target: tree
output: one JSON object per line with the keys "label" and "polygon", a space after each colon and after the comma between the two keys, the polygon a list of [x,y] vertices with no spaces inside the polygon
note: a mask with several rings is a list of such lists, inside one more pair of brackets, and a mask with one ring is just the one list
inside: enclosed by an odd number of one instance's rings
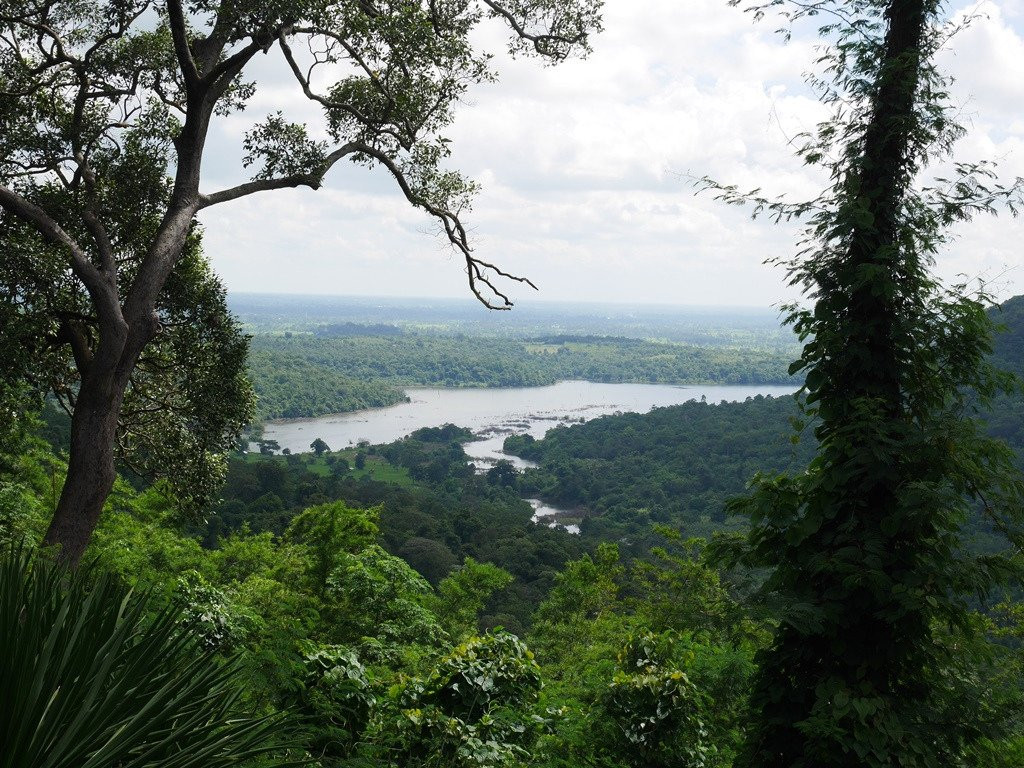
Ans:
{"label": "tree", "polygon": [[432,585],[436,585],[451,572],[458,562],[453,552],[444,542],[419,536],[415,536],[406,540],[401,546],[396,553],[427,580]]}
{"label": "tree", "polygon": [[272,455],[281,448],[277,440],[270,439],[261,439],[256,441],[259,447],[259,451],[261,455]]}
{"label": "tree", "polygon": [[[185,508],[203,507],[222,478],[225,468],[223,453],[235,447],[239,431],[253,416],[253,394],[243,371],[249,341],[227,309],[224,290],[201,254],[198,239],[193,237],[154,305],[160,331],[140,356],[127,381],[115,436],[118,458],[138,475],[164,478]],[[95,337],[94,314],[70,275],[15,222],[0,223],[0,307],[2,362],[0,402],[14,410],[35,410],[46,392],[52,393],[68,413],[73,412],[81,396],[78,373],[93,366]],[[70,446],[70,428],[60,443]]]}
{"label": "tree", "polygon": [[494,485],[499,485],[509,487],[514,487],[517,480],[517,473],[511,461],[504,459],[499,459],[486,473],[487,483]]}
{"label": "tree", "polygon": [[330,452],[330,448],[324,440],[318,437],[309,445],[317,457],[321,456],[326,452]]}
{"label": "tree", "polygon": [[[453,106],[471,84],[493,79],[488,53],[472,46],[471,33],[484,18],[497,18],[513,30],[511,49],[556,62],[587,48],[588,34],[600,27],[600,0],[429,0],[297,0],[287,3],[150,0],[80,2],[76,0],[0,1],[0,223],[6,259],[25,259],[36,286],[58,276],[72,299],[39,315],[35,295],[18,286],[9,311],[16,326],[31,319],[48,326],[49,336],[72,351],[75,397],[68,475],[46,539],[70,562],[78,562],[113,483],[116,439],[131,380],[163,326],[160,296],[196,241],[198,212],[245,196],[283,188],[320,187],[331,167],[343,160],[386,169],[410,203],[433,216],[464,260],[472,292],[489,307],[508,308],[511,302],[495,281],[500,277],[524,281],[473,255],[460,215],[469,204],[475,185],[442,166],[450,150],[441,132],[451,122]],[[244,79],[257,54],[273,51],[301,93],[323,108],[328,142],[312,138],[306,127],[278,112],[255,124],[245,138],[243,165],[255,168],[251,181],[211,192],[200,189],[206,144],[212,122],[242,109],[257,85]],[[323,80],[341,68],[344,74],[324,86]]]}
{"label": "tree", "polygon": [[379,509],[362,510],[352,509],[342,502],[335,502],[308,508],[292,519],[286,534],[289,539],[308,547],[311,563],[308,570],[312,585],[311,592],[321,596],[326,588],[328,578],[338,564],[338,559],[344,552],[355,553],[370,545],[375,539],[379,531],[377,524]]}
{"label": "tree", "polygon": [[833,186],[810,203],[791,205],[718,187],[729,202],[749,201],[778,220],[804,216],[808,223],[799,255],[785,266],[814,303],[810,310],[793,306],[790,319],[806,346],[791,372],[805,371],[804,404],[819,442],[818,454],[802,475],[757,478],[752,495],[731,505],[753,518],[745,550],[732,550],[731,561],[773,568],[759,593],[775,610],[779,622],[770,646],[759,655],[752,700],[753,716],[740,766],[926,766],[952,764],[986,726],[967,701],[956,702],[955,658],[972,639],[965,595],[985,593],[1010,567],[1000,556],[974,561],[961,551],[958,530],[968,513],[978,508],[1003,530],[1012,531],[1011,510],[1020,509],[1021,483],[1005,447],[983,437],[972,415],[980,402],[1011,383],[988,366],[992,328],[985,311],[985,297],[942,287],[928,270],[944,239],[943,226],[1005,202],[1016,209],[1020,188],[999,186],[989,165],[957,163],[951,178],[922,182],[922,170],[946,154],[962,131],[950,117],[944,80],[931,61],[952,30],[940,20],[941,3],[931,0],[788,3],[779,1],[753,6],[759,15],[769,6],[784,6],[793,20],[822,13],[829,20],[820,30],[832,43],[823,60],[831,79],[811,80],[835,113],[799,149],[804,161],[829,169]]}
{"label": "tree", "polygon": [[490,563],[479,563],[470,557],[466,557],[462,566],[452,571],[437,586],[433,609],[443,627],[453,639],[457,640],[476,633],[480,614],[493,594],[509,586],[513,581],[512,574]]}

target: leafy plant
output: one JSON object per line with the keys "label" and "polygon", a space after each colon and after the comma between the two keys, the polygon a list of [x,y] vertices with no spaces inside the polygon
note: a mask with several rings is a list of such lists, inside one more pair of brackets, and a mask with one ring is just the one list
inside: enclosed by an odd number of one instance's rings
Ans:
{"label": "leafy plant", "polygon": [[520,766],[529,756],[528,748],[548,721],[544,716],[534,711],[541,688],[540,674],[532,654],[516,636],[501,632],[472,639],[456,648],[440,662],[426,679],[412,681],[402,689],[394,691],[399,708],[396,719],[382,724],[384,730],[393,730],[399,738],[394,752],[402,766],[475,767]]}
{"label": "leafy plant", "polygon": [[252,629],[258,622],[257,618],[239,609],[225,592],[212,585],[199,572],[191,571],[178,578],[176,585],[176,594],[181,598],[181,614],[180,623],[196,636],[205,648],[210,650],[231,651],[241,646]]}
{"label": "leafy plant", "polygon": [[347,755],[350,750],[369,722],[376,700],[371,690],[366,670],[353,650],[340,646],[327,646],[319,648],[310,647],[304,655],[306,673],[302,698],[303,705],[316,729],[310,744],[318,755]]}
{"label": "leafy plant", "polygon": [[478,616],[493,593],[507,587],[514,580],[510,573],[489,563],[479,563],[469,556],[460,567],[439,583],[433,606],[441,624],[455,640],[474,633],[477,628]]}
{"label": "leafy plant", "polygon": [[158,607],[148,594],[127,591],[109,575],[85,567],[74,574],[25,548],[13,547],[4,554],[0,567],[0,692],[0,768],[223,768],[272,752],[280,746],[279,735],[287,724],[285,716],[247,716],[240,711],[240,668],[234,660],[225,662],[201,648],[194,637],[180,628],[181,609],[175,604]]}
{"label": "leafy plant", "polygon": [[[632,638],[619,655],[617,669],[600,703],[600,715],[612,722],[611,750],[626,764],[651,768],[656,766],[696,768],[711,765],[715,749],[709,741],[704,712],[706,696],[695,685],[675,657],[675,636],[670,631],[659,635],[647,632]],[[693,653],[687,650],[684,661],[692,661]]]}

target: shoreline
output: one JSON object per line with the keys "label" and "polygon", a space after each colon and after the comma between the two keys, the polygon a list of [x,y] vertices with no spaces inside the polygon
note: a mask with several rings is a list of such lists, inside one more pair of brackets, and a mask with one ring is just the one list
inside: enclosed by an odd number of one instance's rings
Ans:
{"label": "shoreline", "polygon": [[[723,383],[712,381],[672,382],[630,381],[595,381],[587,379],[562,379],[550,384],[502,386],[475,385],[443,386],[416,385],[401,388],[406,398],[389,405],[327,413],[315,416],[267,419],[256,426],[264,428],[268,426],[287,426],[301,423],[332,419],[336,417],[349,417],[353,414],[379,412],[414,402],[410,396],[411,392],[451,392],[468,391],[507,392],[525,390],[538,390],[556,387],[563,384],[622,385],[632,385],[684,389],[698,387],[789,387],[793,382]],[[791,392],[794,393],[800,388],[796,385]],[[764,395],[771,398],[777,395]],[[709,401],[710,405],[718,405]]]}

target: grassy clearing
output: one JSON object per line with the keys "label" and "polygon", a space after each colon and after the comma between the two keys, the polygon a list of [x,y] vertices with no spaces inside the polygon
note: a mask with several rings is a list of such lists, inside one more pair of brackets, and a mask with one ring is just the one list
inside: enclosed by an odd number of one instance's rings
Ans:
{"label": "grassy clearing", "polygon": [[[334,451],[318,458],[312,454],[294,454],[311,473],[325,477],[339,470],[337,465],[333,466],[327,462],[330,457],[337,457],[345,460],[349,468],[346,475],[356,478],[368,478],[381,482],[407,487],[415,484],[407,469],[393,465],[380,456],[365,454],[365,463],[362,469],[356,468],[355,463],[359,449],[352,449]],[[263,461],[287,461],[290,457],[279,455],[268,456],[257,453],[246,453],[243,458],[248,463]]]}

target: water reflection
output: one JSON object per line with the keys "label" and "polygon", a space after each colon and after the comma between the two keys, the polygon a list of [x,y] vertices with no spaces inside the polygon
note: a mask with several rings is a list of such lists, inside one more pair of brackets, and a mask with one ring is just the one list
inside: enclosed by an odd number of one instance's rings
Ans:
{"label": "water reflection", "polygon": [[572,513],[549,505],[539,499],[528,498],[524,500],[530,504],[534,511],[532,518],[534,522],[540,524],[545,523],[552,528],[563,528],[572,534],[580,534],[580,529],[579,524],[559,522],[567,517],[572,518]]}

